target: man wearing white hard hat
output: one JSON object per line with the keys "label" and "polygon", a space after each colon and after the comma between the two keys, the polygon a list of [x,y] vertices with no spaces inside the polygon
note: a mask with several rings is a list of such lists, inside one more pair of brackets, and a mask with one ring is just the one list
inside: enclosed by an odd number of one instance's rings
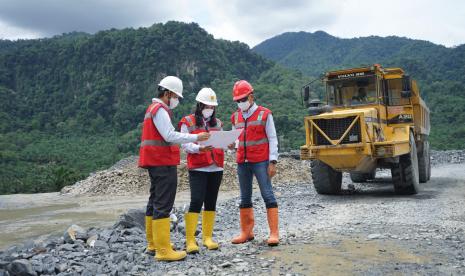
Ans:
{"label": "man wearing white hard hat", "polygon": [[139,158],[139,167],[148,169],[151,183],[149,200],[147,205],[145,223],[146,221],[147,253],[151,254],[155,254],[155,259],[163,261],[175,261],[184,259],[186,256],[186,251],[177,251],[173,250],[170,240],[170,212],[174,204],[177,185],[177,166],[180,162],[180,150],[178,144],[207,140],[211,135],[207,132],[201,132],[194,134],[176,132],[171,121],[172,111],[179,103],[179,97],[182,97],[183,86],[182,82],[179,78],[172,76],[167,76],[158,83],[158,97],[153,99],[152,104],[148,107],[144,118]]}
{"label": "man wearing white hard hat", "polygon": [[[199,215],[203,205],[202,220],[202,242],[205,247],[210,250],[214,250],[218,249],[218,244],[212,238],[215,219],[217,197],[223,174],[224,153],[223,149],[203,146],[196,143],[187,143],[182,145],[183,150],[187,151],[187,164],[189,172],[189,179],[191,195],[191,200],[188,213],[185,214],[186,246],[187,253],[198,253],[199,249],[195,237]],[[222,131],[222,122],[216,116],[216,108],[218,104],[215,92],[210,88],[202,88],[198,93],[196,97],[197,102],[195,112],[186,116],[180,121],[179,126],[182,133],[194,134],[206,131]]]}

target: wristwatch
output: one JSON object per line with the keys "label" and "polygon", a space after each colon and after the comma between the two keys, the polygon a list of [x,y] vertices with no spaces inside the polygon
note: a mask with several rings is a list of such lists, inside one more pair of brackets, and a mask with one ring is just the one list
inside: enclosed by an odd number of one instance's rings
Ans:
{"label": "wristwatch", "polygon": [[270,163],[275,164],[277,164],[277,160],[271,160]]}

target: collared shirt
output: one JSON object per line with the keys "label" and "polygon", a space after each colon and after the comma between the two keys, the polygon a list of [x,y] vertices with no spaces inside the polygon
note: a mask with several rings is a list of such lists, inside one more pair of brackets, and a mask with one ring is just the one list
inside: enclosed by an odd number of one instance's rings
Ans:
{"label": "collared shirt", "polygon": [[[199,145],[195,143],[186,143],[181,145],[182,149],[188,153],[193,153],[191,154],[199,153],[200,149]],[[220,167],[215,164],[212,164],[212,165],[205,167],[194,169],[193,170],[193,171],[212,172],[223,171],[223,168]],[[189,133],[188,128],[186,124],[182,124],[181,127],[181,133]],[[204,125],[205,127],[206,123],[210,121],[210,118],[203,120]],[[222,127],[221,130],[223,130]]]}
{"label": "collared shirt", "polygon": [[[267,118],[266,124],[265,128],[267,137],[269,142],[269,159],[270,161],[275,160],[277,161],[279,156],[278,151],[278,141],[276,131],[272,114],[269,114]],[[258,106],[256,103],[253,103],[252,107],[248,108],[250,109],[245,112],[241,112],[244,119],[245,120],[250,117],[251,117],[253,113],[257,110]],[[237,149],[238,142],[237,140],[236,143],[236,147]],[[233,125],[231,129],[235,129]]]}
{"label": "collared shirt", "polygon": [[[193,142],[197,141],[197,135],[195,134],[183,133],[175,131],[175,129],[172,124],[171,119],[168,113],[164,108],[160,108],[157,112],[153,118],[153,122],[162,137],[166,141],[170,143],[181,144],[186,143]],[[152,100],[164,104],[160,99],[156,98]]]}

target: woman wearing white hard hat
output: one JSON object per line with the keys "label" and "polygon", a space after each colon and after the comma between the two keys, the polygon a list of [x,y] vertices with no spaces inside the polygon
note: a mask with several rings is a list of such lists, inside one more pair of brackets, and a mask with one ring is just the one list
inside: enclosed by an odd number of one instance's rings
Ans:
{"label": "woman wearing white hard hat", "polygon": [[[214,223],[217,197],[223,174],[224,150],[207,146],[203,146],[196,143],[187,143],[182,145],[183,150],[187,151],[187,163],[189,171],[189,178],[191,194],[191,199],[189,212],[185,214],[186,246],[187,253],[195,253],[200,252],[195,237],[199,215],[203,205],[202,220],[202,240],[203,244],[207,249],[212,250],[218,249],[218,243],[214,242],[212,238]],[[187,133],[194,134],[202,132],[218,131],[222,130],[222,122],[216,118],[216,107],[218,106],[216,94],[211,88],[202,88],[198,93],[196,97],[197,102],[195,112],[185,117],[180,121],[179,126],[182,133]]]}
{"label": "woman wearing white hard hat", "polygon": [[146,227],[147,248],[146,253],[151,255],[155,255],[155,260],[166,261],[175,261],[184,259],[186,256],[186,252],[173,250],[170,240],[170,212],[173,206],[176,194],[177,180],[177,166],[180,162],[180,152],[178,144],[207,140],[211,134],[204,131],[193,134],[189,134],[177,132],[171,123],[172,111],[179,103],[178,97],[182,97],[183,84],[181,80],[174,76],[167,76],[158,83],[158,94],[156,98],[152,99],[152,104],[148,107],[144,117],[138,165],[148,170],[151,183],[150,190],[150,196],[147,204],[145,221]]}

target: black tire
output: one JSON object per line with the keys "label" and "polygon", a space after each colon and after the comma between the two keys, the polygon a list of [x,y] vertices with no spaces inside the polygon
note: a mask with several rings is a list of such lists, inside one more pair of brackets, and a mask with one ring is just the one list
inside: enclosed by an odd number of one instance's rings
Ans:
{"label": "black tire", "polygon": [[431,153],[430,148],[429,141],[427,141],[428,153],[428,169],[427,180],[429,181],[431,177]]}
{"label": "black tire", "polygon": [[418,153],[418,157],[419,177],[419,182],[421,183],[425,183],[429,180],[430,176],[430,155],[429,142],[424,140],[423,145],[423,149],[422,151]]}
{"label": "black tire", "polygon": [[410,134],[410,153],[400,156],[400,160],[399,164],[394,165],[391,169],[392,177],[395,190],[396,193],[399,194],[409,195],[416,194],[420,191],[419,179],[418,158],[414,139],[413,134]]}
{"label": "black tire", "polygon": [[341,193],[342,176],[342,172],[338,172],[323,162],[318,160],[313,160],[311,163],[312,178],[315,189],[318,194],[328,194],[332,195]]}

